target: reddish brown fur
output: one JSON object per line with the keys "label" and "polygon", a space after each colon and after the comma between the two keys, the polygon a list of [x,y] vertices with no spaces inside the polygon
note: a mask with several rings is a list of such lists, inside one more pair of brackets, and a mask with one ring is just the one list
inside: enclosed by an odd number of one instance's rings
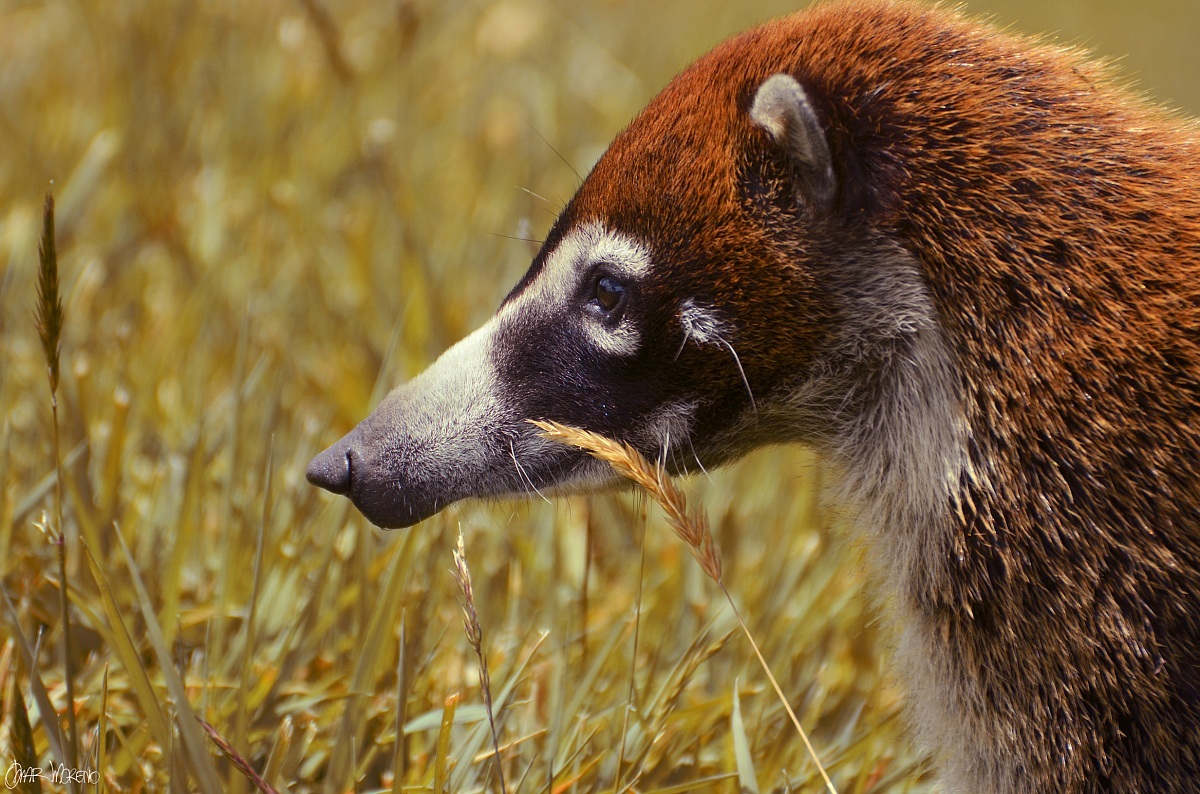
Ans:
{"label": "reddish brown fur", "polygon": [[[573,223],[594,219],[653,242],[675,289],[712,281],[740,318],[737,347],[755,388],[804,363],[841,318],[822,298],[827,288],[794,263],[797,247],[819,252],[832,235],[897,242],[920,264],[952,356],[972,472],[946,507],[950,532],[918,537],[922,561],[896,596],[900,613],[918,623],[934,678],[956,694],[944,711],[918,702],[939,693],[913,692],[918,720],[955,785],[980,789],[1068,791],[1184,791],[1200,786],[1200,232],[1200,178],[1196,128],[1115,85],[1106,70],[1070,51],[1003,34],[952,13],[903,3],[858,1],[825,5],[749,32],[721,45],[674,80],[614,143],[567,211]],[[799,79],[825,127],[841,191],[832,224],[800,231],[764,221],[743,194],[747,170],[767,155],[768,142],[747,114],[757,86],[778,71]]]}

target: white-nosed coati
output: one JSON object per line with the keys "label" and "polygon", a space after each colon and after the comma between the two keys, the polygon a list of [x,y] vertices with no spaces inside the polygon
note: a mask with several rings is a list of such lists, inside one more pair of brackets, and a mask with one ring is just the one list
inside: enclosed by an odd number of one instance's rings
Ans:
{"label": "white-nosed coati", "polygon": [[682,470],[728,461],[763,443],[792,440],[814,445],[837,465],[900,626],[899,663],[918,733],[933,753],[947,791],[1200,791],[1200,153],[1196,126],[1138,99],[1077,53],[1005,34],[944,9],[896,2],[852,0],[822,5],[728,40],[682,73],[617,137],[560,217],[532,266],[492,320],[390,396],[358,427],[311,463],[310,481],[348,497],[380,526],[408,526],[463,497],[606,485],[612,475],[584,454],[543,441],[526,419],[555,419],[622,439]]}

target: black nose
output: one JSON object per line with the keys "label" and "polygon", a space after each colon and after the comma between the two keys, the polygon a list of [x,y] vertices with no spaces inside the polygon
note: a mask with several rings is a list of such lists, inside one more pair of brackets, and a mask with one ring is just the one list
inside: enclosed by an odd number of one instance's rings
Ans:
{"label": "black nose", "polygon": [[307,480],[312,484],[339,495],[346,495],[350,492],[352,475],[351,468],[350,447],[343,439],[315,457],[309,464],[306,471]]}

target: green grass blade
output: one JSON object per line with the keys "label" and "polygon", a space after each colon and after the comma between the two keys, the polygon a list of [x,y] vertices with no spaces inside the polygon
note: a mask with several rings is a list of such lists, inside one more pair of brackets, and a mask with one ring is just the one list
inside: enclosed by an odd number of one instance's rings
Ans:
{"label": "green grass blade", "polygon": [[113,529],[123,552],[147,630],[147,636],[158,660],[160,670],[179,716],[178,724],[186,755],[190,763],[190,768],[202,791],[215,793],[223,790],[196,717],[187,698],[186,690],[174,666],[170,651],[165,642],[155,611],[135,562],[118,525],[114,524]]}
{"label": "green grass blade", "polygon": [[434,764],[434,794],[444,794],[448,780],[449,749],[452,731],[455,719],[455,713],[459,698],[458,693],[452,693],[445,701],[440,729],[436,745],[436,752]]}
{"label": "green grass blade", "polygon": [[350,694],[343,713],[331,761],[328,782],[345,787],[351,784],[349,778],[353,773],[351,751],[357,742],[363,727],[359,713],[361,696],[369,691],[391,646],[388,640],[393,634],[391,628],[395,622],[395,615],[401,601],[400,593],[405,578],[400,575],[403,563],[410,553],[416,533],[406,533],[402,543],[396,545],[383,587],[378,597],[367,629],[363,635],[350,684]]}
{"label": "green grass blade", "polygon": [[141,659],[141,655],[122,617],[120,609],[113,596],[110,582],[92,553],[91,548],[84,542],[85,557],[100,594],[102,607],[113,630],[111,637],[115,644],[113,649],[117,654],[129,678],[133,692],[142,710],[151,734],[164,752],[171,746],[171,734],[168,721],[161,708],[160,702]]}
{"label": "green grass blade", "polygon": [[732,692],[732,707],[731,722],[732,736],[740,790],[745,794],[759,794],[759,789],[755,767],[749,743],[741,713],[737,679],[735,679]]}

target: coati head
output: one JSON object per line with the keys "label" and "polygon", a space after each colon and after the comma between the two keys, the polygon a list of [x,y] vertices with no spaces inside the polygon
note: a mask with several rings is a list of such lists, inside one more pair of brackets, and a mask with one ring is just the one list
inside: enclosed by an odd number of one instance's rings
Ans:
{"label": "coati head", "polygon": [[839,211],[836,170],[820,117],[797,79],[785,74],[749,74],[715,88],[693,70],[680,76],[616,139],[557,221],[529,269],[489,322],[454,346],[417,378],[393,391],[357,428],[311,461],[308,480],[351,499],[372,522],[383,527],[406,527],[465,497],[600,488],[613,481],[608,469],[580,452],[543,440],[529,420],[555,420],[623,440],[677,471],[720,464],[766,442],[821,438],[835,421],[828,408],[844,399],[826,381],[841,368],[828,359],[845,340],[835,339],[839,301],[835,284],[840,263],[874,253],[870,242],[848,247]]}

